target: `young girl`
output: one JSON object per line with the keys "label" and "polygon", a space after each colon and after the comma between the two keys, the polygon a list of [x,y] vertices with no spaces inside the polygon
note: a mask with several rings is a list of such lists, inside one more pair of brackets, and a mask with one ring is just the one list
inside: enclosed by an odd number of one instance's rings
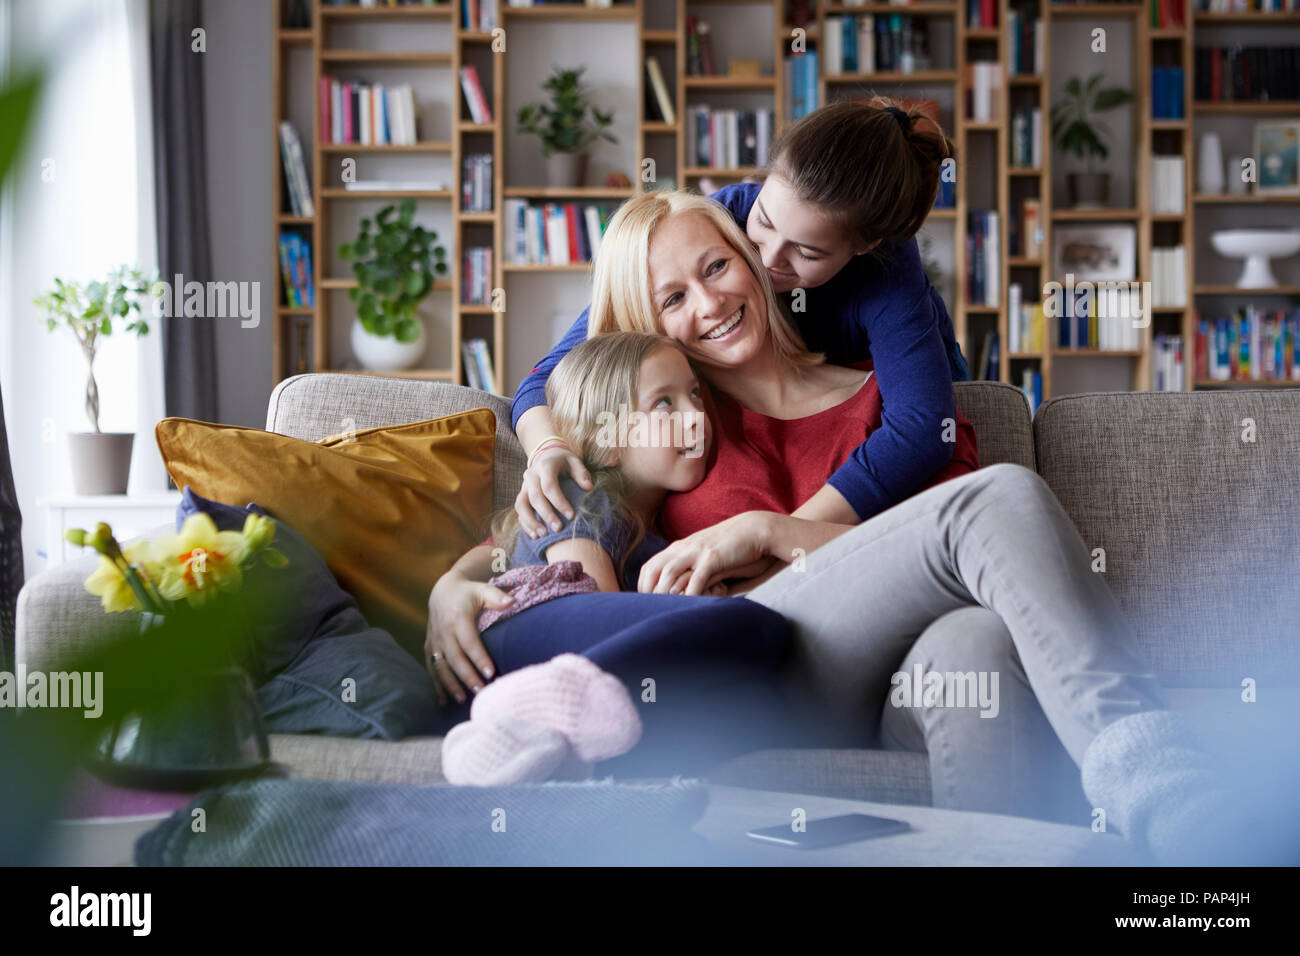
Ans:
{"label": "young girl", "polygon": [[[825,353],[831,363],[850,366],[870,358],[887,414],[882,424],[794,515],[811,520],[859,523],[914,494],[952,459],[953,444],[943,440],[943,422],[955,416],[952,382],[970,377],[944,303],[925,275],[914,236],[933,206],[945,160],[953,156],[952,144],[921,114],[878,100],[883,107],[851,100],[827,105],[791,125],[774,143],[765,183],[742,183],[721,189],[711,197],[726,207],[760,253],[774,290],[782,296],[809,350]],[[512,424],[525,449],[533,453],[516,506],[522,528],[536,537],[572,513],[556,479],[566,472],[588,489],[591,479],[579,458],[557,438],[545,400],[545,382],[561,358],[588,335],[588,310],[519,387],[512,406]]]}
{"label": "young girl", "polygon": [[[558,364],[546,387],[555,426],[592,475],[593,488],[586,492],[566,478],[561,486],[576,517],[538,540],[522,533],[513,509],[495,517],[491,542],[510,555],[510,567],[487,582],[499,595],[477,617],[482,640],[502,675],[474,697],[468,720],[452,728],[444,741],[443,772],[451,783],[486,785],[545,779],[579,765],[609,760],[630,750],[642,734],[642,721],[626,685],[642,695],[646,678],[669,697],[647,709],[647,749],[671,757],[673,770],[716,761],[722,752],[739,752],[753,743],[757,703],[773,690],[790,638],[784,617],[748,602],[721,598],[621,595],[635,603],[603,601],[600,592],[634,591],[642,564],[668,544],[652,530],[666,493],[690,490],[704,479],[710,431],[695,373],[674,342],[663,336],[631,332],[597,336],[578,345]],[[590,647],[572,626],[551,627],[559,598],[587,602],[581,618],[596,623],[609,614],[622,615],[628,624],[620,629],[592,626]],[[705,611],[686,619],[686,608]]]}

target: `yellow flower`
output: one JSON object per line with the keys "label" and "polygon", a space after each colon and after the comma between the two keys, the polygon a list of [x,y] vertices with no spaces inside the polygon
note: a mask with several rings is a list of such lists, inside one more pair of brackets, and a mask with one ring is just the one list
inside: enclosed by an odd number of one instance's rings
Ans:
{"label": "yellow flower", "polygon": [[[99,597],[105,612],[116,612],[134,609],[141,610],[141,605],[126,579],[117,566],[109,558],[101,556],[99,565],[86,581],[85,586],[88,592]],[[154,573],[150,566],[150,549],[148,541],[137,541],[128,546],[123,553],[129,563],[142,565],[149,574]]]}
{"label": "yellow flower", "polygon": [[242,563],[248,552],[247,542],[240,532],[218,531],[212,519],[204,513],[197,513],[186,519],[179,534],[161,536],[152,542],[152,557],[161,572],[156,580],[159,591],[166,600],[173,601],[184,599],[196,607],[208,602],[220,591],[237,591],[242,585]]}

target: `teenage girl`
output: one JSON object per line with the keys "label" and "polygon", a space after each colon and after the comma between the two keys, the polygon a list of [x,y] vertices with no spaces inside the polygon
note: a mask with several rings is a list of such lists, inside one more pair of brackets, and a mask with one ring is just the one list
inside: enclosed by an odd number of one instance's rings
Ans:
{"label": "teenage girl", "polygon": [[[925,117],[877,99],[879,106],[853,100],[830,104],[794,123],[773,143],[766,181],[726,186],[710,197],[727,207],[758,250],[771,281],[811,351],[824,353],[832,364],[851,365],[870,358],[886,412],[882,424],[794,515],[810,520],[858,524],[919,491],[953,457],[954,445],[944,440],[945,422],[956,419],[952,382],[970,377],[944,303],[925,275],[914,236],[933,207],[945,161],[953,156],[953,144]],[[590,473],[557,433],[545,397],[545,382],[561,358],[588,335],[588,309],[559,343],[520,385],[512,405],[512,423],[524,449],[532,454],[515,508],[524,531],[536,537],[573,513],[558,481],[569,473],[584,488],[592,487]]]}

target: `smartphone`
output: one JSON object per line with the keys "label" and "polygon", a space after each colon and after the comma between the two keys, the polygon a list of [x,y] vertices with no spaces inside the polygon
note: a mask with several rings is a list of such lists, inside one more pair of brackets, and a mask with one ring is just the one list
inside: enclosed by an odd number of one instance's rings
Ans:
{"label": "smartphone", "polygon": [[752,839],[796,848],[811,849],[839,845],[907,831],[911,826],[904,821],[856,813],[808,821],[803,832],[794,831],[789,824],[749,831],[746,835]]}

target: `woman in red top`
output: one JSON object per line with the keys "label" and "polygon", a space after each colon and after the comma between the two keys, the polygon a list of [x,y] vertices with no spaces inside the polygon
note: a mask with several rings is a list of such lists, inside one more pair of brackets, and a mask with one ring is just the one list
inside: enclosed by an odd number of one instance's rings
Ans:
{"label": "woman in red top", "polygon": [[[729,216],[706,198],[658,190],[625,203],[608,226],[597,261],[590,332],[651,331],[673,337],[718,392],[716,446],[705,481],[669,500],[662,521],[670,535],[689,532],[643,564],[638,591],[698,595],[719,581],[746,577],[747,598],[780,612],[794,625],[799,674],[813,695],[857,741],[872,738],[888,747],[927,750],[935,805],[1062,816],[1086,826],[1089,807],[1105,807],[1109,824],[1170,860],[1222,832],[1217,778],[1183,720],[1168,710],[1161,686],[1142,664],[1132,629],[1101,576],[1091,572],[1090,554],[1057,500],[1038,475],[1020,466],[998,465],[975,471],[973,442],[957,468],[965,471],[856,526],[801,519],[785,510],[824,481],[841,449],[855,447],[874,424],[871,378],[808,353],[777,306],[764,269]],[[430,641],[444,660],[454,655],[490,675],[486,654],[451,623],[491,598],[469,579],[488,576],[470,554],[452,572],[466,581],[431,598]],[[1084,773],[1063,779],[1052,772],[1066,753]],[[962,445],[964,422],[934,422]],[[575,640],[582,639],[583,618],[574,613]]]}

